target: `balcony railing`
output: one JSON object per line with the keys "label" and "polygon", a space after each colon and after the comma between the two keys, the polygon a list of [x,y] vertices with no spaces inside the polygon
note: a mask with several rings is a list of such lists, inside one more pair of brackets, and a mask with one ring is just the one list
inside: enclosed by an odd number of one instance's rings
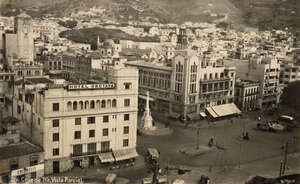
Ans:
{"label": "balcony railing", "polygon": [[210,79],[212,78],[206,78],[200,79],[200,83],[207,83],[212,82],[223,81],[227,81],[231,79],[230,77],[224,77],[222,78],[216,78]]}
{"label": "balcony railing", "polygon": [[96,155],[103,153],[113,152],[112,151],[112,149],[108,149],[110,150],[105,150],[99,151],[89,152],[75,153],[71,153],[71,157],[82,157]]}

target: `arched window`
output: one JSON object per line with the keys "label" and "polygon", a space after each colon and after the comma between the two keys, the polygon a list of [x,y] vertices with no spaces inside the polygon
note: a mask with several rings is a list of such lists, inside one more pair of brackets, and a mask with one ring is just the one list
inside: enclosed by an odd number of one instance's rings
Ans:
{"label": "arched window", "polygon": [[113,108],[117,106],[117,104],[116,99],[113,99],[112,102],[112,106]]}
{"label": "arched window", "polygon": [[82,100],[81,102],[80,100],[79,105],[80,110],[83,110],[84,109],[84,105]]}
{"label": "arched window", "polygon": [[96,103],[96,108],[99,109],[100,109],[100,104],[101,106],[100,100],[97,100]]}
{"label": "arched window", "polygon": [[109,100],[111,99],[107,100],[107,107],[110,108],[111,108],[111,100]]}
{"label": "arched window", "polygon": [[93,99],[90,103],[90,108],[93,109],[95,108],[95,103]]}
{"label": "arched window", "polygon": [[85,109],[88,109],[89,107],[89,102],[87,101],[85,101]]}
{"label": "arched window", "polygon": [[67,109],[68,111],[72,111],[72,102],[69,101],[67,104]]}
{"label": "arched window", "polygon": [[75,102],[77,101],[73,102],[73,110],[77,110],[78,106],[77,108],[77,102]]}
{"label": "arched window", "polygon": [[101,108],[106,108],[106,102],[107,101],[103,100],[101,102]]}

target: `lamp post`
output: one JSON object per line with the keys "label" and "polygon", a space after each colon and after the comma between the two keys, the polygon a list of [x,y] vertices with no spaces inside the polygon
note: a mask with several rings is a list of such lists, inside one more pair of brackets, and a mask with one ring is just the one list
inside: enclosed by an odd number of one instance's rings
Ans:
{"label": "lamp post", "polygon": [[197,131],[197,150],[199,150],[199,140],[200,128],[198,126]]}

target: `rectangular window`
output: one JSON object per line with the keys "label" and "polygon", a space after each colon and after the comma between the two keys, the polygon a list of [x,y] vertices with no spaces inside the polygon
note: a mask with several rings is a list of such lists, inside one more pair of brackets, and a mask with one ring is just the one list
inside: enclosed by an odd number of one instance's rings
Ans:
{"label": "rectangular window", "polygon": [[32,172],[31,175],[31,179],[35,179],[36,177],[36,172]]}
{"label": "rectangular window", "polygon": [[90,143],[88,144],[87,145],[87,151],[89,154],[93,154],[96,153],[96,143]]}
{"label": "rectangular window", "polygon": [[19,104],[17,107],[17,113],[20,114],[21,112],[21,106]]}
{"label": "rectangular window", "polygon": [[129,134],[129,126],[125,126],[123,130],[124,135],[125,134]]}
{"label": "rectangular window", "polygon": [[53,112],[55,112],[59,111],[59,103],[53,103]]}
{"label": "rectangular window", "polygon": [[81,125],[81,118],[75,118],[75,125]]}
{"label": "rectangular window", "polygon": [[58,156],[59,154],[59,148],[54,148],[53,151],[53,156]]}
{"label": "rectangular window", "polygon": [[129,140],[128,139],[124,139],[123,142],[123,147],[128,147],[129,145]]}
{"label": "rectangular window", "polygon": [[59,119],[54,119],[52,122],[52,127],[59,127]]}
{"label": "rectangular window", "polygon": [[88,117],[87,119],[87,123],[90,124],[94,124],[95,122],[95,117]]}
{"label": "rectangular window", "polygon": [[95,130],[89,130],[89,137],[95,137]]}
{"label": "rectangular window", "polygon": [[131,89],[132,85],[132,83],[124,83],[124,88],[127,89]]}
{"label": "rectangular window", "polygon": [[53,140],[53,142],[58,141],[59,141],[59,133],[54,133],[52,134]]}
{"label": "rectangular window", "polygon": [[109,122],[109,116],[103,116],[103,122],[105,123]]}
{"label": "rectangular window", "polygon": [[75,131],[74,134],[74,139],[81,139],[81,131]]}
{"label": "rectangular window", "polygon": [[130,115],[128,114],[124,114],[124,121],[128,121],[130,119]]}
{"label": "rectangular window", "polygon": [[17,159],[13,159],[11,160],[10,161],[10,170],[15,170],[19,168],[18,161]]}
{"label": "rectangular window", "polygon": [[101,143],[101,152],[109,152],[110,150],[110,142],[108,141],[104,141],[102,142]]}
{"label": "rectangular window", "polygon": [[124,106],[126,107],[130,106],[130,99],[125,99],[124,102]]}
{"label": "rectangular window", "polygon": [[37,155],[32,155],[30,158],[30,166],[33,166],[38,164],[38,162],[39,156]]}
{"label": "rectangular window", "polygon": [[82,144],[76,144],[78,145],[73,145],[73,155],[77,156],[81,156],[82,154]]}
{"label": "rectangular window", "polygon": [[104,128],[103,131],[102,135],[104,136],[108,136],[108,131],[109,129],[108,128]]}

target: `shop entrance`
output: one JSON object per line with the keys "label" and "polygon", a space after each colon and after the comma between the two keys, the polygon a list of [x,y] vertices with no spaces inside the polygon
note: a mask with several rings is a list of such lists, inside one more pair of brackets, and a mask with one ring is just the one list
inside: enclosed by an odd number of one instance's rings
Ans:
{"label": "shop entrance", "polygon": [[81,160],[74,160],[73,163],[74,163],[74,167],[81,167]]}
{"label": "shop entrance", "polygon": [[53,173],[59,173],[60,171],[60,165],[59,161],[53,161]]}
{"label": "shop entrance", "polygon": [[94,166],[95,162],[95,161],[94,157],[89,157],[89,166]]}

